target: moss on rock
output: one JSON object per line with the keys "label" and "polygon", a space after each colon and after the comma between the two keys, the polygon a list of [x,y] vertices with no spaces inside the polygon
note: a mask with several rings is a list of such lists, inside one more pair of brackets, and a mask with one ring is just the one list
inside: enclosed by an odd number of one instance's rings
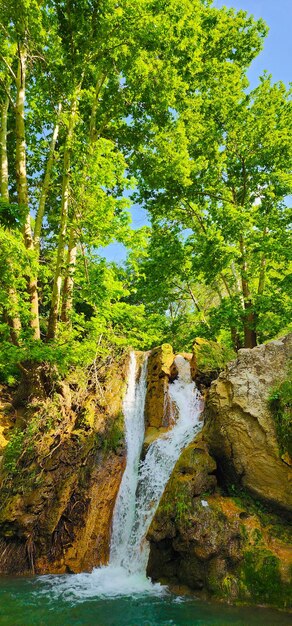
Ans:
{"label": "moss on rock", "polygon": [[26,401],[22,390],[20,406],[19,393],[17,399],[17,412],[22,416],[11,431],[0,469],[0,573],[61,573],[67,571],[79,572],[105,562],[108,556],[111,519],[114,503],[124,468],[125,459],[122,402],[126,382],[128,358],[124,355],[119,361],[106,364],[98,370],[98,379],[91,380],[90,371],[87,377],[70,374],[68,381],[59,381],[53,394],[52,389],[46,398],[43,393]]}
{"label": "moss on rock", "polygon": [[202,591],[216,598],[235,603],[263,604],[284,608],[288,607],[288,600],[291,595],[291,554],[288,543],[292,536],[287,521],[273,513],[263,512],[251,495],[232,497],[223,494],[216,484],[216,463],[209,453],[202,432],[191,445],[184,450],[173,471],[149,530],[150,554],[147,572],[154,580],[186,585],[193,590]]}
{"label": "moss on rock", "polygon": [[239,598],[245,600],[251,599],[255,603],[267,604],[281,607],[288,608],[292,597],[292,589],[291,582],[284,581],[281,575],[280,564],[280,559],[268,549],[260,548],[255,548],[252,550],[246,551],[239,572]]}

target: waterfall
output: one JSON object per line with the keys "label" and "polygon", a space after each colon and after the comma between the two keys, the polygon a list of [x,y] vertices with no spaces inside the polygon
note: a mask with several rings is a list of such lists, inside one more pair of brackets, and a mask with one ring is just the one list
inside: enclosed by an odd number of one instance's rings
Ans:
{"label": "waterfall", "polygon": [[147,359],[145,360],[141,371],[140,380],[136,384],[136,363],[135,354],[131,353],[127,391],[124,400],[124,408],[127,454],[127,462],[114,511],[110,558],[110,565],[120,566],[130,573],[145,574],[148,560],[149,546],[145,537],[173,468],[182,450],[193,438],[200,427],[199,417],[201,410],[199,397],[195,384],[191,379],[190,364],[184,357],[178,355],[175,360],[178,373],[177,380],[169,386],[169,393],[178,410],[178,419],[172,428],[157,439],[150,445],[144,460],[139,463],[144,436],[144,410],[146,391]]}
{"label": "waterfall", "polygon": [[199,419],[201,411],[201,403],[195,384],[191,378],[190,365],[188,361],[179,355],[175,360],[178,372],[178,378],[169,387],[170,398],[176,404],[178,411],[178,418],[173,427],[150,445],[145,458],[140,464],[138,475],[134,516],[134,520],[126,551],[127,556],[123,561],[123,566],[131,572],[145,573],[149,554],[149,545],[146,539],[147,532],[173,468],[183,449],[192,439],[201,426]]}
{"label": "waterfall", "polygon": [[146,539],[147,532],[173,468],[183,448],[191,441],[202,425],[199,419],[202,408],[199,396],[195,384],[191,379],[190,364],[185,358],[179,355],[175,360],[178,373],[177,379],[169,385],[170,400],[176,405],[178,416],[174,425],[150,445],[144,460],[140,461],[141,452],[144,436],[144,409],[146,393],[147,357],[142,366],[139,380],[137,382],[137,369],[135,352],[130,357],[128,383],[123,405],[125,424],[125,433],[127,453],[127,460],[113,515],[112,534],[109,565],[94,569],[92,573],[77,574],[72,577],[43,577],[51,582],[54,594],[81,599],[97,597],[111,597],[144,594],[158,594],[165,593],[165,588],[158,583],[154,584],[145,576],[149,551],[149,545]]}
{"label": "waterfall", "polygon": [[128,384],[126,393],[123,404],[123,408],[125,424],[125,432],[127,455],[127,461],[120,487],[113,515],[112,533],[110,555],[110,564],[115,565],[121,565],[125,557],[125,551],[127,547],[133,525],[135,512],[135,496],[137,487],[138,471],[145,430],[144,415],[144,409],[146,393],[147,356],[142,366],[139,382],[136,384],[136,357],[133,351],[130,356]]}

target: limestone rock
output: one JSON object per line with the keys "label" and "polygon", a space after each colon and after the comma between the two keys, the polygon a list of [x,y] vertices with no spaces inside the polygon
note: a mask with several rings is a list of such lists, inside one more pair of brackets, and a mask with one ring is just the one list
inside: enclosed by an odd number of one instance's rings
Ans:
{"label": "limestone rock", "polygon": [[[110,454],[104,461],[92,471],[84,499],[79,502],[75,499],[64,512],[58,526],[59,534],[64,534],[64,525],[71,530],[72,540],[57,560],[51,563],[49,559],[43,556],[36,561],[36,569],[38,573],[61,572],[71,572],[76,573],[84,571],[90,571],[95,567],[104,565],[108,562],[110,543],[110,536],[112,516],[115,502],[125,464],[125,458]],[[87,511],[84,516],[84,507]],[[73,520],[71,526],[69,520]]]}
{"label": "limestone rock", "polygon": [[177,504],[179,497],[178,491],[175,500],[165,493],[164,500],[160,505],[149,531],[150,551],[147,573],[152,579],[167,583],[187,585],[191,589],[203,592],[224,600],[273,605],[287,607],[291,596],[291,574],[292,556],[289,544],[288,527],[283,526],[280,540],[277,535],[279,531],[276,520],[274,527],[272,517],[270,527],[262,523],[257,513],[245,509],[245,505],[217,493],[196,497],[189,501],[187,510],[178,512]]}
{"label": "limestone rock", "polygon": [[217,461],[224,482],[239,482],[254,494],[265,500],[291,511],[292,507],[292,471],[286,459],[280,452],[273,418],[268,405],[268,398],[272,387],[286,376],[289,362],[292,352],[292,334],[283,338],[255,348],[239,350],[237,359],[230,363],[211,386],[205,410],[206,423],[204,436],[208,442],[211,453]]}
{"label": "limestone rock", "polygon": [[[122,400],[126,382],[128,359],[124,357],[118,362],[113,362],[99,370],[98,386],[78,387],[78,381],[69,381],[69,393],[65,394],[60,386],[54,396],[41,399],[28,410],[24,405],[25,419],[22,423],[27,429],[18,441],[18,430],[11,430],[11,440],[10,457],[5,457],[0,467],[0,574],[55,573],[90,571],[96,565],[105,564],[108,558],[111,521],[115,501],[125,464],[125,452],[123,438]],[[34,432],[33,440],[29,432]]]}
{"label": "limestone rock", "polygon": [[169,380],[171,376],[171,369],[174,359],[174,355],[173,350],[170,344],[163,344],[163,345],[153,349],[150,354],[148,359],[147,378],[147,390],[145,406],[145,414],[146,426],[155,427],[153,428],[167,427],[169,424],[170,411],[168,405],[169,401],[168,390]]}
{"label": "limestone rock", "polygon": [[209,454],[207,448],[200,435],[198,435],[194,442],[187,447],[182,453],[175,466],[161,500],[156,514],[149,529],[149,538],[156,541],[160,541],[176,535],[175,528],[180,519],[184,518],[188,513],[193,498],[205,492],[212,492],[216,485],[216,478],[214,475],[216,468],[216,463]]}
{"label": "limestone rock", "polygon": [[142,457],[144,458],[149,446],[158,438],[163,434],[167,432],[171,428],[169,427],[163,427],[157,428],[149,426],[145,431],[144,442],[143,441]]}

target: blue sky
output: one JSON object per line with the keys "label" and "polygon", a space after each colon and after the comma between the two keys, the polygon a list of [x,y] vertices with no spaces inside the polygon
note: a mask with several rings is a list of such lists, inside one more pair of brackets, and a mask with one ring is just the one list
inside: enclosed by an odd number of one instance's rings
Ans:
{"label": "blue sky", "polygon": [[[252,87],[256,86],[259,76],[266,70],[271,73],[275,82],[280,80],[288,84],[292,79],[291,65],[292,55],[292,0],[214,0],[214,6],[219,7],[225,6],[244,10],[258,18],[262,17],[269,26],[269,32],[265,40],[264,49],[253,62],[248,72],[248,77]],[[125,249],[121,244],[113,243],[102,251],[107,260],[119,262],[125,260]],[[146,223],[146,214],[139,206],[136,205],[132,207],[133,228],[138,228]]]}
{"label": "blue sky", "polygon": [[264,49],[261,53],[254,61],[248,73],[249,79],[253,87],[257,82],[258,76],[265,70],[272,74],[275,81],[282,80],[288,84],[292,79],[291,70],[292,48],[292,0],[214,0],[214,6],[220,7],[225,6],[244,10],[258,18],[262,17],[268,25],[270,30],[265,40]]}

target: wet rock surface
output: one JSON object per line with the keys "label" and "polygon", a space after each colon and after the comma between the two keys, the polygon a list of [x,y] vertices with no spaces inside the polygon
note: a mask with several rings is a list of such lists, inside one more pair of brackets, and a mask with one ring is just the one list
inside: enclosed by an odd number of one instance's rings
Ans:
{"label": "wet rock surface", "polygon": [[[288,524],[279,517],[267,512],[258,511],[253,501],[242,494],[237,497],[229,497],[223,494],[216,484],[216,478],[213,473],[216,464],[204,447],[202,455],[202,444],[200,440],[189,446],[176,465],[149,530],[150,554],[147,571],[153,580],[175,585],[179,584],[187,585],[190,589],[233,602],[260,603],[288,608],[291,597],[291,568],[292,564],[291,535]],[[189,465],[187,461],[190,455],[197,460]],[[186,471],[183,479],[181,473]]]}

